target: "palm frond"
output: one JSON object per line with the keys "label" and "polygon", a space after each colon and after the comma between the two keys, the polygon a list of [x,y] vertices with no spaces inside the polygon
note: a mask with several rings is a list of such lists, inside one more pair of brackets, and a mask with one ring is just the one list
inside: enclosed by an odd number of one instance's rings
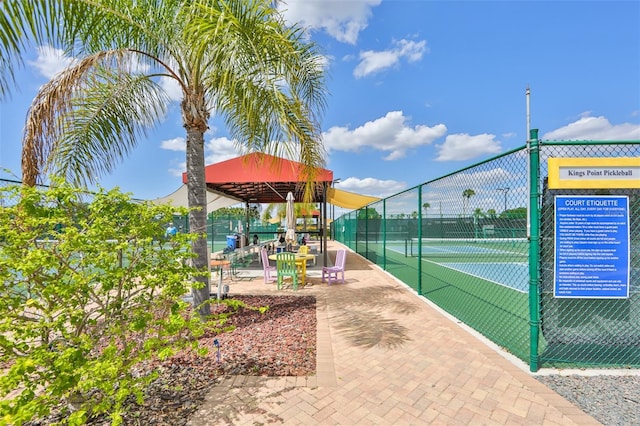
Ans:
{"label": "palm frond", "polygon": [[46,172],[65,176],[72,182],[83,185],[108,172],[135,146],[138,137],[144,136],[146,129],[156,123],[164,114],[167,101],[157,84],[144,75],[137,75],[126,72],[130,66],[129,51],[119,50],[101,53],[85,58],[66,70],[42,87],[29,110],[23,144],[23,178],[30,181],[36,179]]}

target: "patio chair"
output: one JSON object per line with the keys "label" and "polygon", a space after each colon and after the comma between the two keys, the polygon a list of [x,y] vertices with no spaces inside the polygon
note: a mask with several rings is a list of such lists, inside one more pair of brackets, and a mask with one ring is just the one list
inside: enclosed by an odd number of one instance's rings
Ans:
{"label": "patio chair", "polygon": [[333,280],[334,282],[338,280],[338,274],[341,273],[341,282],[344,283],[345,281],[344,274],[346,255],[346,249],[339,249],[336,254],[336,258],[334,266],[328,267],[326,266],[322,268],[322,282],[324,282],[326,278],[330,286]]}
{"label": "patio chair", "polygon": [[227,255],[227,257],[230,263],[229,268],[229,275],[232,280],[236,277],[237,277],[239,271],[238,270],[242,265],[240,261],[238,253],[234,252],[232,252]]}
{"label": "patio chair", "polygon": [[[300,245],[297,251],[298,254],[303,254],[305,255],[309,253],[309,249],[308,246],[304,245],[301,246]],[[300,276],[303,272],[302,262],[299,261],[297,264],[298,269],[298,273]],[[306,270],[306,267],[303,269]]]}
{"label": "patio chair", "polygon": [[282,252],[277,254],[276,258],[277,280],[277,289],[280,290],[282,286],[285,277],[292,277],[293,289],[296,290],[298,289],[298,270],[296,265],[295,254],[288,252]]}
{"label": "patio chair", "polygon": [[260,251],[262,264],[264,273],[264,278],[265,284],[270,283],[276,281],[276,277],[272,276],[271,274],[276,272],[276,267],[269,265],[268,252],[266,248],[262,248]]}

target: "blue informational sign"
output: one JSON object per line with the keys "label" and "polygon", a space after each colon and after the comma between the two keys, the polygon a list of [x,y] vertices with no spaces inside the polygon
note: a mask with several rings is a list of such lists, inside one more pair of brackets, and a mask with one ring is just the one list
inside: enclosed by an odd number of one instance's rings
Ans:
{"label": "blue informational sign", "polygon": [[628,196],[555,196],[555,257],[554,296],[560,298],[629,298],[630,257],[629,202]]}

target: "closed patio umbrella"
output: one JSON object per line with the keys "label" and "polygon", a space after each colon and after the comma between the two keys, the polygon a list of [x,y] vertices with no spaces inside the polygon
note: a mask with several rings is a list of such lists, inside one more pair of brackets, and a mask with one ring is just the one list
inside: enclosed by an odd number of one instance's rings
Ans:
{"label": "closed patio umbrella", "polygon": [[292,192],[288,192],[286,199],[287,200],[286,209],[285,223],[286,227],[285,239],[287,246],[291,245],[296,241],[295,228],[296,224],[296,220],[294,208],[294,197]]}

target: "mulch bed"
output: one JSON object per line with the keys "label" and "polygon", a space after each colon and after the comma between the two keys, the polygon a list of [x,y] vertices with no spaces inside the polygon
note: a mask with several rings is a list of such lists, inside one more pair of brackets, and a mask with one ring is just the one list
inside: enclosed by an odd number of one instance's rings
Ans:
{"label": "mulch bed", "polygon": [[[207,334],[199,339],[200,343],[210,349],[206,357],[200,357],[189,351],[185,351],[159,364],[160,377],[148,387],[144,404],[140,405],[132,401],[128,406],[124,421],[124,425],[161,425],[174,426],[185,425],[191,416],[199,407],[207,393],[224,375],[275,376],[302,376],[315,374],[316,360],[316,302],[314,296],[242,296],[234,298],[254,307],[269,306],[264,314],[253,310],[241,308],[236,314],[232,315],[226,325],[235,325],[235,330],[215,335]],[[43,426],[60,419],[59,414],[38,421],[30,422],[30,426]],[[105,417],[93,418],[88,424],[95,425],[108,425],[111,421]],[[226,305],[217,305],[212,311],[224,310]]]}

